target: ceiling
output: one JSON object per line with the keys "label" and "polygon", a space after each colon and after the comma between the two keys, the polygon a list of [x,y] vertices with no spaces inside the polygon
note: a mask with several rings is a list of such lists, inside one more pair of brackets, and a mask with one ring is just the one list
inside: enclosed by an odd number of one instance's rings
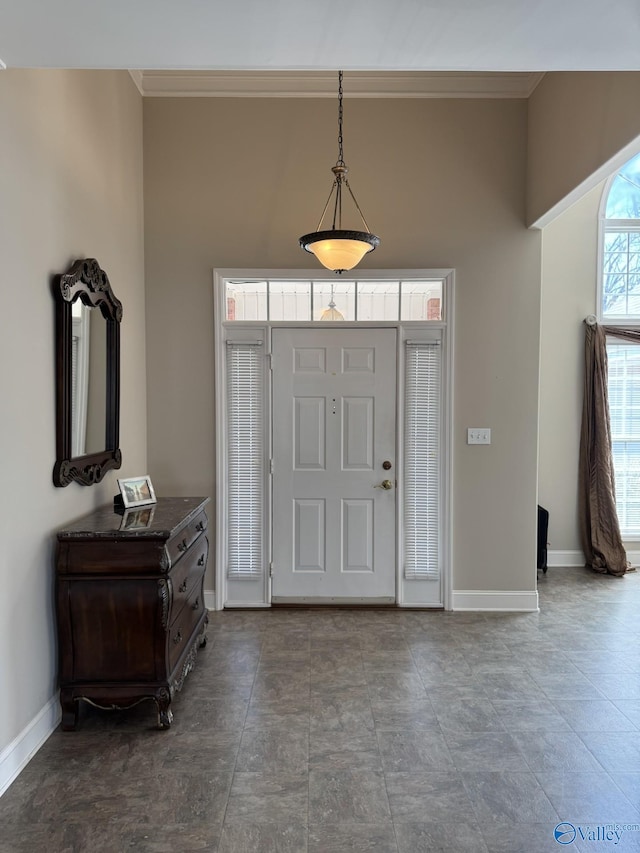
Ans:
{"label": "ceiling", "polygon": [[[262,72],[271,72],[266,94],[296,94],[301,86],[316,96],[335,93],[335,79],[319,72],[339,69],[370,73],[358,77],[362,89],[384,94],[384,78],[395,77],[404,96],[419,96],[432,87],[443,97],[460,71],[466,89],[517,87],[520,98],[529,94],[541,72],[557,70],[640,70],[640,4],[635,0],[396,0],[228,0],[60,0],[1,0],[0,59],[8,67],[138,69],[134,77],[144,94],[166,94],[182,88],[191,94],[248,94],[261,87]],[[500,83],[486,72],[508,72]],[[295,72],[290,83],[283,79],[282,71]],[[475,85],[469,72],[483,72]],[[191,74],[167,74],[180,70]]]}

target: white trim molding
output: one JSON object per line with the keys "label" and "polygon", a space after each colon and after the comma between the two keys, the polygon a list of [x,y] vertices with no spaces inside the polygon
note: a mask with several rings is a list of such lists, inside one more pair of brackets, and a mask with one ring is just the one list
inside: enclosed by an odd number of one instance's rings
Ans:
{"label": "white trim molding", "polygon": [[627,550],[627,557],[628,561],[632,564],[632,566],[636,568],[640,566],[640,551],[635,551]]}
{"label": "white trim molding", "polygon": [[5,792],[36,753],[58,726],[61,718],[61,710],[57,692],[32,720],[0,754],[0,797]]}
{"label": "white trim molding", "polygon": [[210,590],[204,589],[204,602],[206,610],[216,610],[216,599],[215,590]]}
{"label": "white trim molding", "polygon": [[[131,70],[130,73],[142,95],[148,97],[302,97],[335,98],[336,76],[334,72],[231,71],[209,70]],[[393,72],[348,72],[348,97],[373,98],[528,98],[542,79],[543,73],[517,72]]]}
{"label": "white trim molding", "polygon": [[538,594],[536,590],[527,591],[475,590],[452,590],[452,610],[457,611],[533,612],[539,611]]}
{"label": "white trim molding", "polygon": [[129,70],[129,73],[141,96],[145,94],[144,88],[143,71],[135,69],[137,70]]}
{"label": "white trim molding", "polygon": [[[253,608],[269,606],[271,599],[270,579],[265,572],[264,597],[250,587],[248,579],[230,581],[225,570],[227,564],[226,537],[227,524],[226,397],[225,351],[227,342],[259,339],[271,343],[272,330],[282,328],[319,328],[317,321],[226,321],[225,279],[250,280],[334,281],[331,271],[318,269],[250,270],[251,269],[213,269],[214,307],[215,397],[218,428],[216,432],[216,517],[215,592],[206,605],[212,609]],[[430,600],[426,588],[419,593],[414,581],[406,582],[414,585],[415,594],[407,596],[399,568],[403,565],[398,537],[396,592],[395,600],[399,606],[412,606],[451,609],[451,584],[452,494],[451,487],[453,444],[453,397],[454,269],[359,270],[357,274],[357,281],[401,281],[432,279],[442,279],[446,321],[359,321],[328,324],[322,328],[392,328],[400,330],[399,341],[405,339],[402,335],[428,340],[434,332],[444,344],[444,364],[442,396],[442,451],[444,455],[442,473],[441,566],[442,574],[438,600]],[[267,490],[268,537],[272,536],[271,487]],[[270,376],[267,382],[269,401],[271,405]],[[398,454],[402,459],[402,445],[398,440]],[[273,559],[270,539],[268,561]],[[271,447],[272,436],[268,435],[267,446]],[[402,411],[402,399],[400,395],[398,411]],[[401,514],[396,529],[401,530]],[[267,421],[271,429],[271,411]],[[270,478],[269,465],[264,470]]]}
{"label": "white trim molding", "polygon": [[[549,567],[558,568],[581,567],[586,567],[586,562],[583,552],[579,550],[549,550],[547,563]],[[627,560],[635,567],[640,566],[640,551],[627,549]]]}

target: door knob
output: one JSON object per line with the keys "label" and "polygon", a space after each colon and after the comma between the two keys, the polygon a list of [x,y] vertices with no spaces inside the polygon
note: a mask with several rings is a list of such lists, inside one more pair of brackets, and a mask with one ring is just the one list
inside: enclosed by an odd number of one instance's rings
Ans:
{"label": "door knob", "polygon": [[380,488],[384,490],[390,490],[394,487],[392,483],[389,479],[385,479],[379,484],[374,485],[374,488]]}

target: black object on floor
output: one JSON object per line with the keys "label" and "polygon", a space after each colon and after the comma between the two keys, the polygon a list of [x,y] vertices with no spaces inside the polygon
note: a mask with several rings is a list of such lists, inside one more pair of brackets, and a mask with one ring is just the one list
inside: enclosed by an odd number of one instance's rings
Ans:
{"label": "black object on floor", "polygon": [[538,504],[537,539],[537,568],[542,570],[545,575],[548,567],[547,562],[547,545],[549,518],[549,512]]}

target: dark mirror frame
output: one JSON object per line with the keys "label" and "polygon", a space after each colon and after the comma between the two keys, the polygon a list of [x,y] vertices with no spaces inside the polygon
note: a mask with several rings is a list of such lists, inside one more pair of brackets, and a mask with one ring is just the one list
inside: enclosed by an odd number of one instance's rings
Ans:
{"label": "dark mirror frame", "polygon": [[[114,295],[107,275],[94,258],[88,258],[75,261],[67,273],[53,277],[53,290],[56,307],[55,315],[56,335],[56,461],[53,471],[54,486],[63,487],[74,481],[87,486],[100,482],[108,470],[121,468],[122,459],[119,442],[120,352],[120,324],[122,317],[122,305]],[[71,458],[72,435],[72,303],[78,299],[91,308],[99,308],[106,322],[106,360],[107,366],[106,399],[105,450]]]}

